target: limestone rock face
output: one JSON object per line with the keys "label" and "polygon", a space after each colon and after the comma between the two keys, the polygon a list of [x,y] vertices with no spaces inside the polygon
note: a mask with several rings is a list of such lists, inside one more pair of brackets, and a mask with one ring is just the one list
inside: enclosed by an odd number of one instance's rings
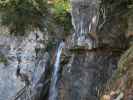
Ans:
{"label": "limestone rock face", "polygon": [[102,4],[101,2],[101,7],[99,9],[99,20],[97,28],[97,33],[98,41],[100,46],[106,46],[114,48],[125,48],[126,44],[126,38],[128,22],[127,24],[127,18],[124,16],[127,11],[128,11],[127,6],[127,0],[119,0],[115,1],[109,0],[110,1],[103,0]]}
{"label": "limestone rock face", "polygon": [[[73,51],[69,54],[70,58],[63,66],[62,64],[62,71],[60,83],[59,87],[60,95],[59,94],[60,100],[99,100],[98,96],[99,92],[103,85],[112,75],[114,71],[117,67],[117,63],[119,59],[120,55],[119,48],[125,48],[126,44],[126,34],[127,28],[126,23],[127,25],[126,19],[123,15],[127,9],[126,4],[126,0],[122,0],[114,1],[110,0],[108,1],[104,0],[100,3],[99,0],[71,0],[72,8],[72,21],[75,32],[72,36],[70,40],[70,41],[66,39],[67,40],[68,50]],[[116,49],[116,51],[113,50]]]}
{"label": "limestone rock face", "polygon": [[72,13],[71,11],[72,19],[72,23],[75,31],[75,35],[74,37],[75,41],[75,45],[82,47],[85,47],[89,49],[94,48],[95,48],[96,44],[95,45],[96,39],[96,34],[95,36],[98,20],[98,9],[100,5],[97,1],[98,0],[82,0],[84,1],[79,0],[75,1],[76,0],[71,0],[72,6]]}
{"label": "limestone rock face", "polygon": [[[93,46],[87,45],[85,46],[88,47],[93,48],[101,46],[106,46],[114,48],[125,48],[126,43],[125,39],[126,41],[127,24],[127,20],[125,16],[124,18],[124,14],[128,11],[127,6],[127,1],[125,0],[111,1],[113,0],[108,1],[102,0],[104,1],[94,0],[71,0],[72,7],[72,11],[71,16],[72,14],[72,23],[75,30],[75,40],[77,44],[75,45],[81,46],[81,43],[83,47],[85,43],[83,42],[89,41],[95,41],[96,45],[94,47],[94,43],[92,42]],[[84,40],[79,37],[86,37]],[[90,37],[94,37],[92,38],[87,38],[87,36]]]}
{"label": "limestone rock face", "polygon": [[78,35],[86,34],[92,32],[92,33],[96,32],[96,28],[98,20],[98,9],[99,11],[98,7],[101,5],[96,1],[98,0],[92,0],[94,1],[90,0],[85,0],[81,1],[83,0],[79,1],[81,0],[77,1],[79,0],[76,1],[72,0],[72,23],[76,32],[77,36]]}
{"label": "limestone rock face", "polygon": [[111,76],[113,72],[117,67],[117,62],[119,58],[119,55],[115,54],[111,54],[113,53],[107,51],[103,53],[102,51],[93,52],[89,52],[81,51],[77,54],[73,54],[68,63],[61,67],[63,67],[62,77],[60,81],[60,100],[99,100],[97,96],[98,96],[98,92],[102,86],[106,81]]}
{"label": "limestone rock face", "polygon": [[[8,100],[21,98],[19,99],[23,100],[27,100],[26,97],[28,97],[27,94],[30,91],[32,91],[32,96],[29,94],[31,97],[35,95],[36,95],[36,88],[38,88],[38,86],[42,88],[43,84],[38,81],[40,81],[43,74],[45,73],[48,60],[49,60],[49,55],[47,52],[45,53],[41,56],[38,57],[40,58],[35,58],[37,57],[36,53],[35,48],[38,48],[43,49],[44,47],[42,43],[40,42],[42,38],[39,36],[40,37],[37,42],[36,37],[36,36],[34,32],[31,33],[27,36],[29,37],[22,37],[0,36],[0,42],[1,40],[0,46],[1,46],[0,50],[0,54],[4,56],[5,57],[7,61],[5,62],[1,62],[0,67],[0,100]],[[27,87],[27,82],[29,84]],[[18,73],[18,69],[19,67],[19,71]],[[26,87],[29,89],[24,88]],[[38,92],[40,91],[39,89]]]}
{"label": "limestone rock face", "polygon": [[120,57],[121,52],[118,51],[126,47],[126,39],[125,34],[127,30],[127,23],[126,18],[124,14],[127,10],[127,5],[126,7],[127,0],[71,0],[72,10],[71,14],[73,27],[75,32],[68,37],[65,37],[62,28],[58,28],[54,23],[49,26],[49,23],[53,23],[46,19],[43,23],[47,25],[47,28],[43,28],[43,32],[37,30],[34,32],[29,32],[28,36],[20,37],[16,37],[10,36],[8,37],[4,36],[0,36],[0,55],[4,56],[7,60],[7,63],[1,62],[0,65],[0,100],[9,100],[17,98],[19,100],[48,100],[49,93],[51,74],[54,71],[53,66],[55,62],[56,58],[55,54],[56,48],[57,43],[63,38],[65,45],[62,56],[60,61],[61,67],[59,74],[59,82],[57,89],[59,93],[59,100],[99,100],[99,92],[107,81],[112,75],[114,71],[117,67],[117,63]]}

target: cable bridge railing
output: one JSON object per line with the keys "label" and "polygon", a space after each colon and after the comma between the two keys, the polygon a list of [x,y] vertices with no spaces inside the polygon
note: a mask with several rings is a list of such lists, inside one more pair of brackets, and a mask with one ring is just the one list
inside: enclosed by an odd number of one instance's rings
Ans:
{"label": "cable bridge railing", "polygon": [[17,92],[15,96],[14,96],[9,100],[32,100],[31,88],[30,90],[29,86],[27,86],[23,87],[20,91]]}

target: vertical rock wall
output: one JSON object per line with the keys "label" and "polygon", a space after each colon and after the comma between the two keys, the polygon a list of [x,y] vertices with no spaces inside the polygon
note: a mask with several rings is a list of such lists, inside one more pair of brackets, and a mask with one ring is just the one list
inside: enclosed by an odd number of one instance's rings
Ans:
{"label": "vertical rock wall", "polygon": [[125,16],[124,16],[128,11],[127,4],[127,0],[116,0],[118,1],[111,0],[105,1],[107,0],[103,0],[99,9],[99,23],[97,27],[97,34],[98,38],[99,46],[105,46],[113,48],[125,48],[126,46],[126,37],[128,25],[127,21],[127,17]]}
{"label": "vertical rock wall", "polygon": [[[113,73],[117,68],[117,63],[122,52],[122,49],[126,47],[126,38],[127,24],[126,17],[123,16],[125,12],[127,9],[126,0],[111,0],[105,1],[107,0],[102,0],[100,3],[99,0],[71,0],[72,8],[72,21],[75,31],[75,40],[77,39],[74,44],[79,43],[81,44],[76,46],[78,47],[76,48],[68,48],[72,50],[73,51],[66,54],[66,60],[68,55],[70,58],[67,62],[62,65],[63,68],[62,75],[60,82],[60,100],[99,100],[98,96],[99,92],[102,87],[104,83],[106,83]],[[91,46],[86,44],[84,43],[88,42],[92,45],[89,49],[83,47]],[[98,46],[94,46],[93,42],[90,41],[96,41],[97,45]],[[70,43],[67,45],[71,45]],[[89,38],[92,37],[94,38]]]}

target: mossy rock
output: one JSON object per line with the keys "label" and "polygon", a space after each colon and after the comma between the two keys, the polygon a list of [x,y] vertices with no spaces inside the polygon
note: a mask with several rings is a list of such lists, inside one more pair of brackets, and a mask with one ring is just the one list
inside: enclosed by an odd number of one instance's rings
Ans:
{"label": "mossy rock", "polygon": [[126,92],[130,89],[132,89],[133,85],[133,45],[131,45],[131,47],[126,51],[125,52],[121,57],[118,63],[118,68],[114,74],[113,75],[111,79],[109,79],[108,83],[105,84],[105,90],[104,88],[102,92],[101,90],[102,93],[101,94],[105,93],[107,94],[111,92],[112,91],[116,91],[120,90],[119,91],[124,93],[124,94],[124,98],[126,94],[125,93]]}
{"label": "mossy rock", "polygon": [[7,58],[3,55],[1,53],[0,55],[0,63],[2,63],[7,64],[8,62]]}
{"label": "mossy rock", "polygon": [[131,68],[129,67],[133,67],[129,65],[132,64],[133,64],[133,45],[131,45],[131,46],[121,57],[121,58],[118,63],[118,72],[120,73],[124,73],[129,69]]}

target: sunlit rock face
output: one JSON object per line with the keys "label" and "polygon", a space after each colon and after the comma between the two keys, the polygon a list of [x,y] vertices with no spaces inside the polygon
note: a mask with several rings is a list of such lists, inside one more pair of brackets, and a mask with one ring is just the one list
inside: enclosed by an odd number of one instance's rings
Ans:
{"label": "sunlit rock face", "polygon": [[98,15],[99,5],[98,0],[71,0],[72,8],[72,13],[71,11],[72,18],[72,22],[75,32],[74,37],[75,41],[75,45],[85,47],[89,49],[95,48],[96,44],[95,45],[96,39],[96,34],[95,36],[98,20]]}
{"label": "sunlit rock face", "polygon": [[14,97],[15,93],[16,93],[21,89],[23,88],[25,84],[23,84],[25,83],[20,81],[22,80],[19,80],[16,76],[16,71],[18,63],[17,60],[16,56],[16,52],[14,51],[13,53],[10,49],[10,45],[15,43],[13,42],[16,42],[16,45],[20,43],[20,42],[19,40],[18,42],[16,38],[8,37],[1,36],[1,40],[0,38],[1,44],[0,43],[1,47],[0,49],[1,53],[2,54],[8,58],[8,63],[10,64],[6,65],[5,66],[4,62],[1,62],[0,67],[0,100],[10,100],[13,95]]}
{"label": "sunlit rock face", "polygon": [[[49,58],[49,54],[46,52],[38,56],[38,53],[36,53],[36,48],[40,49],[44,49],[44,47],[41,41],[43,41],[43,34],[39,31],[35,32],[31,32],[27,37],[22,37],[4,36],[0,36],[0,42],[1,40],[0,47],[1,45],[0,52],[7,60],[7,63],[1,62],[0,67],[0,100],[9,100],[14,99],[25,100],[29,100],[29,96],[33,100],[34,100],[35,95],[37,97],[41,91],[41,90],[43,87],[43,83],[39,82],[42,81],[41,77],[42,77],[46,70],[46,68]],[[17,71],[19,67],[20,71],[19,69],[19,75],[16,74],[18,74]],[[28,89],[25,88],[26,85]],[[35,36],[38,35],[38,38]],[[27,85],[28,82],[28,87]]]}
{"label": "sunlit rock face", "polygon": [[[124,16],[127,11],[128,11],[127,6],[127,0],[119,0],[115,1],[109,0],[110,1],[102,0],[103,1],[97,0],[71,0],[72,8],[72,14],[71,12],[72,18],[72,23],[75,30],[74,38],[75,42],[76,45],[81,46],[85,46],[86,45],[88,40],[86,39],[89,39],[89,41],[96,41],[96,46],[88,44],[88,47],[92,48],[102,46],[106,46],[114,48],[125,48],[126,43],[126,36],[125,38],[127,31],[127,20],[125,16]],[[94,42],[90,43],[93,44],[93,43]],[[124,43],[125,45],[123,45]]]}
{"label": "sunlit rock face", "polygon": [[100,5],[97,0],[92,0],[94,1],[90,0],[71,0],[72,4],[72,23],[76,32],[76,34],[80,36],[80,35],[84,35],[87,34],[91,32],[91,33],[96,32],[96,27],[98,20],[98,13],[99,5]]}

